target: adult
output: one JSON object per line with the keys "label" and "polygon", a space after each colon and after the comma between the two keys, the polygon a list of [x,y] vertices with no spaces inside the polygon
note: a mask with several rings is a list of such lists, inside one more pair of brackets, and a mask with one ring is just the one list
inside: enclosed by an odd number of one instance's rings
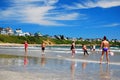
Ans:
{"label": "adult", "polygon": [[28,44],[26,40],[24,43],[25,54],[26,52],[27,54],[28,48]]}
{"label": "adult", "polygon": [[109,62],[109,58],[108,54],[110,50],[110,45],[108,41],[107,40],[106,36],[104,36],[103,39],[102,43],[101,41],[100,49],[102,49],[102,54],[100,58],[100,65],[102,61],[104,56],[104,53],[106,53],[106,59],[108,64]]}
{"label": "adult", "polygon": [[46,45],[43,41],[41,45],[42,54],[44,54],[45,49]]}
{"label": "adult", "polygon": [[72,57],[74,57],[75,53],[75,41],[73,41],[71,45]]}
{"label": "adult", "polygon": [[84,45],[82,47],[84,54],[85,56],[85,54],[89,55],[87,49],[87,47],[88,46]]}

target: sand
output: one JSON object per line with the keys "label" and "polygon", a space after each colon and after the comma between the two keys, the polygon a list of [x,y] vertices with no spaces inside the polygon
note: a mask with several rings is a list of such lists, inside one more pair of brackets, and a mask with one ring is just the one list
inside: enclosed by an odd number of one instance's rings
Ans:
{"label": "sand", "polygon": [[73,59],[72,57],[71,59],[71,52],[68,48],[66,49],[50,48],[46,48],[45,55],[46,56],[42,56],[41,54],[41,50],[39,47],[35,48],[29,48],[28,53],[28,58],[27,56],[28,63],[25,63],[24,59],[24,55],[25,53],[23,47],[18,48],[14,47],[5,48],[3,47],[1,48],[0,49],[0,54],[12,55],[16,55],[21,56],[23,57],[19,57],[15,58],[16,57],[10,58],[0,58],[0,80],[119,80],[120,76],[120,56],[119,52],[114,54],[114,56],[110,56],[110,64],[106,64],[106,60],[104,59],[102,64],[100,65],[99,63],[100,53],[96,52],[89,52],[90,55],[88,56],[83,56],[81,48]]}

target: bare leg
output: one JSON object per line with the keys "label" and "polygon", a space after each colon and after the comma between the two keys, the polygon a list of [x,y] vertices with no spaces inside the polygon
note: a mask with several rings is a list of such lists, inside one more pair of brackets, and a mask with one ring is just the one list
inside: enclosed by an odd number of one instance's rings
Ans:
{"label": "bare leg", "polygon": [[75,54],[75,50],[73,49],[72,49],[72,56],[73,58]]}
{"label": "bare leg", "polygon": [[25,50],[25,56],[28,56],[28,52],[26,47]]}
{"label": "bare leg", "polygon": [[104,51],[102,51],[102,54],[100,59],[100,63],[101,65],[104,55]]}
{"label": "bare leg", "polygon": [[85,56],[85,52],[84,50],[84,54]]}
{"label": "bare leg", "polygon": [[87,55],[89,55],[87,49],[86,51]]}
{"label": "bare leg", "polygon": [[45,53],[43,49],[42,52],[42,56],[45,56]]}
{"label": "bare leg", "polygon": [[108,51],[106,53],[106,59],[108,64],[109,64],[109,60]]}

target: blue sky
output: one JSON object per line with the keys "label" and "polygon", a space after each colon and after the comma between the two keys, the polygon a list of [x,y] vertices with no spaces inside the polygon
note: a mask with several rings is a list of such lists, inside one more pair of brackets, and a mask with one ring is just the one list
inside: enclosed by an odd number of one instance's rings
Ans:
{"label": "blue sky", "polygon": [[25,32],[29,32],[34,33],[39,31],[40,32],[43,34],[48,34],[52,36],[55,35],[59,35],[59,34],[67,36],[67,37],[71,37],[76,38],[74,37],[80,38],[78,37],[87,38],[102,38],[105,34],[108,38],[109,39],[119,39],[120,41],[120,0],[0,0],[0,27],[5,27],[9,26],[15,30],[16,28],[20,28]]}

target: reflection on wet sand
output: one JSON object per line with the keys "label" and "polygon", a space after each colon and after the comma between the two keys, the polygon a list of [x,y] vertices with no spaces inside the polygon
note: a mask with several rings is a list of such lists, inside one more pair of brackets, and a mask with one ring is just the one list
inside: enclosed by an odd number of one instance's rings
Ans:
{"label": "reflection on wet sand", "polygon": [[28,57],[26,55],[24,58],[24,66],[28,65]]}
{"label": "reflection on wet sand", "polygon": [[86,69],[87,63],[88,62],[82,62],[82,70]]}
{"label": "reflection on wet sand", "polygon": [[45,55],[42,55],[41,60],[41,66],[44,67],[46,63],[46,60]]}
{"label": "reflection on wet sand", "polygon": [[70,68],[71,70],[71,80],[74,80],[75,73],[75,69],[77,65],[74,60],[73,62],[72,60]]}
{"label": "reflection on wet sand", "polygon": [[[82,64],[82,70],[85,70],[87,66],[87,62],[83,61]],[[89,56],[84,56],[83,59],[85,59]]]}
{"label": "reflection on wet sand", "polygon": [[24,59],[24,66],[28,65],[28,54],[27,50],[25,50]]}
{"label": "reflection on wet sand", "polygon": [[106,65],[106,69],[104,68],[103,70],[103,65],[101,63],[100,68],[100,79],[103,80],[111,80],[110,75],[109,65]]}

